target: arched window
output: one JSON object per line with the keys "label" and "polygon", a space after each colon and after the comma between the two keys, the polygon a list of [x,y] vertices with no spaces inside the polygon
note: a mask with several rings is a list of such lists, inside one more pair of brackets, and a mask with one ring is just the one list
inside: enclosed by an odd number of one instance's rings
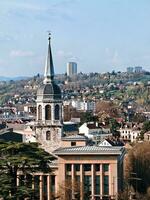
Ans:
{"label": "arched window", "polygon": [[45,120],[51,120],[51,106],[50,105],[46,105],[45,108]]}
{"label": "arched window", "polygon": [[51,140],[51,138],[50,131],[47,131],[46,134],[46,140]]}
{"label": "arched window", "polygon": [[55,120],[59,120],[59,105],[56,105],[55,108]]}
{"label": "arched window", "polygon": [[42,120],[42,106],[40,104],[38,107],[38,120]]}

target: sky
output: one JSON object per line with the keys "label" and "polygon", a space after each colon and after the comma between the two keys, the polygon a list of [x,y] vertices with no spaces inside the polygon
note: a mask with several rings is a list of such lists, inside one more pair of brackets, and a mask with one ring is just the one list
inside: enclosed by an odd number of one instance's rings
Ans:
{"label": "sky", "polygon": [[0,76],[9,76],[13,77],[18,76],[32,76],[38,73],[43,74],[44,72],[45,59],[47,52],[47,39],[48,31],[51,31],[52,37],[52,44],[53,60],[55,68],[55,73],[66,73],[66,63],[70,61],[75,61],[78,65],[78,72],[88,73],[89,72],[106,72],[114,70],[117,71],[125,71],[127,66],[143,66],[143,69],[150,70],[150,1],[148,0],[0,0]]}

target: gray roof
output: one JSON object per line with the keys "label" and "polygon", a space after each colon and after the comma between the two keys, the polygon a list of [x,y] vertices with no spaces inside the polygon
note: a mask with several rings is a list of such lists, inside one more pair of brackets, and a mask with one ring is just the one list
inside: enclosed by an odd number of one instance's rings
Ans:
{"label": "gray roof", "polygon": [[67,136],[62,138],[63,141],[86,141],[88,138],[86,136],[78,135],[70,135],[72,136]]}
{"label": "gray roof", "polygon": [[56,83],[55,85],[54,76],[54,69],[52,56],[50,40],[51,40],[50,34],[49,33],[48,42],[48,53],[46,58],[45,71],[43,84],[40,86],[37,92],[37,100],[41,100],[44,99],[42,100],[53,99],[61,99],[61,91],[58,85]]}
{"label": "gray roof", "polygon": [[61,91],[58,85],[53,82],[50,83],[44,84],[43,84],[40,86],[37,92],[37,98],[40,97],[42,97],[44,99],[52,99],[50,98],[55,99],[61,99]]}
{"label": "gray roof", "polygon": [[60,148],[56,150],[53,153],[59,156],[60,155],[121,155],[125,150],[125,148],[123,147],[108,147],[92,146],[85,146],[79,147],[81,146],[78,146],[74,147]]}

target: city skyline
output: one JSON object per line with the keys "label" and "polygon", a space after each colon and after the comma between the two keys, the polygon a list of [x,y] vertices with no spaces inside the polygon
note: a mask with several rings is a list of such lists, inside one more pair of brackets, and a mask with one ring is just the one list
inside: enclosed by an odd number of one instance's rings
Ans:
{"label": "city skyline", "polygon": [[67,62],[73,61],[78,63],[79,72],[105,72],[114,70],[117,71],[125,71],[126,67],[139,65],[148,71],[150,64],[150,49],[149,40],[150,30],[148,26],[148,20],[150,16],[150,3],[148,0],[140,1],[133,0],[132,2],[128,1],[110,0],[93,1],[67,0],[50,1],[48,0],[41,1],[37,0],[26,0],[26,2],[16,0],[12,1],[6,0],[0,3],[1,8],[0,19],[1,26],[0,37],[1,44],[0,47],[0,75],[3,76],[21,76],[20,75],[31,76],[38,73],[43,74],[44,72],[45,59],[47,36],[47,31],[52,31],[52,41],[54,64],[57,73],[65,73]]}

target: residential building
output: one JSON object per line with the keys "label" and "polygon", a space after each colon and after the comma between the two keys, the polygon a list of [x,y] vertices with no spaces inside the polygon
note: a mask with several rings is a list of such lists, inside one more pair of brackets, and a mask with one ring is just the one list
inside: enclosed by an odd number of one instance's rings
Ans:
{"label": "residential building", "polygon": [[141,130],[141,128],[136,124],[129,123],[131,124],[126,124],[123,126],[118,130],[120,133],[120,137],[121,137],[123,141],[130,142],[136,142],[139,138]]}
{"label": "residential building", "polygon": [[75,123],[70,121],[68,122],[63,122],[63,135],[65,136],[74,135],[78,135],[79,133],[78,127],[77,123]]}
{"label": "residential building", "polygon": [[71,103],[72,107],[76,108],[78,110],[86,112],[87,111],[91,111],[95,112],[95,106],[96,108],[95,101],[83,100],[72,100]]}
{"label": "residential building", "polygon": [[100,142],[98,145],[99,146],[104,146],[102,147],[109,146],[124,146],[124,143],[118,139],[115,138],[115,140],[112,136],[112,138],[108,138],[104,139],[101,141]]}
{"label": "residential building", "polygon": [[1,129],[0,132],[0,141],[11,142],[9,141],[14,142],[23,142],[23,135],[20,133],[14,132],[12,128],[3,128],[5,129]]}
{"label": "residential building", "polygon": [[108,128],[104,128],[97,122],[90,122],[82,124],[79,128],[79,134],[80,134],[84,135],[93,141],[97,144],[98,143],[103,139],[107,137],[113,136],[112,135],[112,133],[110,133],[110,129]]}

